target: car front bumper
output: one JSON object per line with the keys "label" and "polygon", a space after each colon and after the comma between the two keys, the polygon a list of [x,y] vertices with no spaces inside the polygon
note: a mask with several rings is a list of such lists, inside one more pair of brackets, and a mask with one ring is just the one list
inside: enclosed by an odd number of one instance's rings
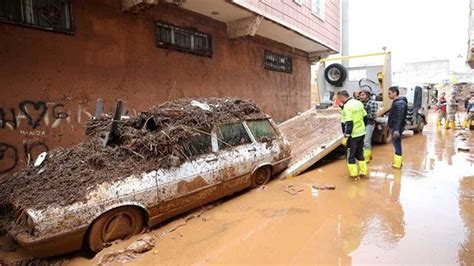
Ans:
{"label": "car front bumper", "polygon": [[84,237],[88,227],[84,227],[73,231],[44,238],[40,238],[32,237],[27,233],[20,233],[13,238],[24,248],[35,257],[40,258],[49,257],[57,255],[63,254],[81,249]]}

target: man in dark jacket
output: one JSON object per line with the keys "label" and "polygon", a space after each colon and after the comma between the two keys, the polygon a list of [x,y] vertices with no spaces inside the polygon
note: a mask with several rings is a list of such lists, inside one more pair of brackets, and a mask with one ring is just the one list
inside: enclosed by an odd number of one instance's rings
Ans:
{"label": "man in dark jacket", "polygon": [[400,169],[402,165],[402,145],[401,141],[402,133],[404,129],[406,121],[407,111],[407,100],[404,96],[399,96],[399,90],[397,86],[389,87],[388,97],[393,100],[391,109],[389,113],[388,124],[392,134],[392,142],[395,149],[395,153],[393,158],[393,162],[392,167]]}

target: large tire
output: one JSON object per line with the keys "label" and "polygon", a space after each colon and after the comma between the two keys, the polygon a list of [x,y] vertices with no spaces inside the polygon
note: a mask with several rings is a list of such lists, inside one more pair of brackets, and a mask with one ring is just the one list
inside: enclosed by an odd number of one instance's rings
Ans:
{"label": "large tire", "polygon": [[107,212],[94,221],[88,233],[87,243],[90,250],[96,253],[100,251],[105,247],[111,244],[113,241],[121,239],[127,239],[134,235],[138,234],[143,230],[144,222],[144,216],[142,210],[136,207],[128,206],[127,206],[114,209]]}
{"label": "large tire", "polygon": [[271,168],[268,166],[264,166],[259,168],[252,174],[251,181],[252,184],[251,187],[254,188],[264,185],[269,182],[271,175]]}
{"label": "large tire", "polygon": [[382,143],[386,144],[391,143],[392,139],[392,136],[389,128],[387,127],[389,126],[385,126],[383,130],[382,137]]}
{"label": "large tire", "polygon": [[332,85],[336,87],[342,87],[345,80],[346,80],[347,76],[347,72],[346,68],[341,64],[336,63],[329,65],[325,70],[324,76],[327,82]]}
{"label": "large tire", "polygon": [[423,118],[420,117],[418,120],[418,122],[417,126],[414,130],[414,133],[422,133],[422,132],[424,128],[425,123]]}

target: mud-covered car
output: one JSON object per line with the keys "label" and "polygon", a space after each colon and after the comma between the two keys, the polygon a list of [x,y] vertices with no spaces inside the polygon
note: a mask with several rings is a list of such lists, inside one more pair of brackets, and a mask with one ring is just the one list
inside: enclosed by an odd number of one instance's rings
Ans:
{"label": "mud-covered car", "polygon": [[[179,141],[186,143],[185,155],[186,159],[181,162],[172,162],[165,166],[142,168],[138,171],[131,170],[126,176],[97,183],[88,187],[83,200],[70,200],[68,204],[51,204],[33,207],[23,206],[19,208],[14,204],[17,211],[15,218],[16,225],[23,230],[12,230],[11,234],[18,243],[37,257],[46,257],[78,250],[84,247],[97,252],[117,239],[124,239],[141,232],[146,227],[151,227],[169,218],[243,189],[262,185],[269,181],[270,177],[286,168],[290,159],[290,147],[271,118],[259,116],[244,116],[245,120],[233,118],[232,122],[214,123],[207,129],[194,130],[192,134]],[[114,149],[130,149],[130,143],[135,143],[153,134],[161,134],[156,128],[161,121],[150,122],[148,117],[140,126],[154,131],[126,144],[117,145]],[[98,158],[83,160],[93,168]],[[41,167],[35,167],[35,171],[41,174]],[[131,164],[126,168],[134,168]],[[106,175],[105,171],[100,174]]]}

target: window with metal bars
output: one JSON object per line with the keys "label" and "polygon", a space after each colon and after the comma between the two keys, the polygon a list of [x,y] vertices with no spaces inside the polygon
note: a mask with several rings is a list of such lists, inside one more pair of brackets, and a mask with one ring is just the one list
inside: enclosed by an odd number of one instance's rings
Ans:
{"label": "window with metal bars", "polygon": [[292,59],[291,57],[278,54],[266,50],[265,52],[264,61],[265,69],[282,72],[288,73],[292,73]]}
{"label": "window with metal bars", "polygon": [[212,57],[212,39],[209,34],[201,33],[193,29],[181,28],[168,24],[157,22],[156,25],[156,31],[157,39],[156,43],[157,47],[177,50],[179,51],[186,52],[198,55]]}
{"label": "window with metal bars", "polygon": [[0,0],[0,22],[10,23],[25,26],[48,30],[72,34],[73,32],[73,25],[71,5],[70,0]]}

